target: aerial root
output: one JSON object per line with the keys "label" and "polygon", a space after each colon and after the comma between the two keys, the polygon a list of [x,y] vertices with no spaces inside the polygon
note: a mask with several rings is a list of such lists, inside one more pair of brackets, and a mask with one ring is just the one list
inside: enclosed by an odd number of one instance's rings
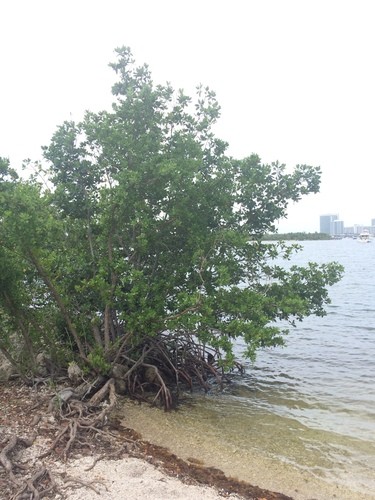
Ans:
{"label": "aerial root", "polygon": [[[126,368],[126,372],[122,377],[125,387],[125,393],[140,400],[155,404],[159,404],[167,410],[171,409],[178,398],[179,393],[182,388],[191,390],[195,387],[202,388],[206,393],[215,386],[221,389],[230,379],[224,372],[219,349],[209,347],[201,343],[192,335],[187,332],[162,332],[154,337],[146,337],[140,345],[133,346],[123,342],[114,357],[116,367],[122,365]],[[243,367],[237,362],[234,367],[242,373]]]}

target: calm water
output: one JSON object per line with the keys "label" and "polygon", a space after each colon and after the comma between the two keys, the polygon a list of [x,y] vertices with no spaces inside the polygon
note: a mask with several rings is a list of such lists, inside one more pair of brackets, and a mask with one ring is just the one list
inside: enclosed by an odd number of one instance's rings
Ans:
{"label": "calm water", "polygon": [[[279,426],[284,427],[290,441],[286,444],[283,435],[272,451],[281,459],[342,484],[353,484],[375,494],[375,242],[365,245],[350,239],[337,241],[303,242],[304,250],[292,260],[300,265],[310,260],[321,262],[336,260],[345,266],[345,274],[342,280],[331,289],[332,304],[327,308],[328,315],[322,318],[310,317],[292,330],[287,339],[287,347],[283,349],[268,350],[260,353],[254,366],[248,366],[247,375],[233,394],[232,400],[246,412],[256,412],[279,417],[261,425],[267,435],[273,429],[279,435]],[[265,434],[264,441],[269,439]]]}
{"label": "calm water", "polygon": [[[375,498],[375,241],[366,245],[353,240],[303,242],[304,250],[296,255],[293,262],[300,264],[310,261],[325,262],[336,260],[345,266],[345,277],[331,289],[332,304],[328,308],[328,315],[322,318],[310,317],[290,332],[286,347],[260,352],[255,363],[246,365],[248,373],[242,378],[238,378],[224,393],[193,397],[189,405],[179,411],[177,416],[165,417],[159,428],[175,425],[182,440],[182,428],[194,435],[194,445],[202,457],[217,458],[215,465],[220,466],[225,472],[253,482],[259,477],[261,470],[251,471],[254,454],[266,473],[263,485],[283,491],[299,498],[354,498],[345,490],[357,492],[355,498]],[[325,485],[332,490],[324,491]]]}
{"label": "calm water", "polygon": [[267,408],[275,413],[295,418],[305,425],[325,431],[332,431],[349,438],[375,442],[375,244],[361,244],[353,239],[328,242],[305,242],[304,251],[293,260],[302,264],[310,260],[320,262],[336,260],[345,266],[345,276],[330,292],[332,303],[327,309],[328,315],[322,318],[309,317],[288,335],[286,348],[261,352],[254,366],[249,368],[248,375],[243,381],[243,393],[250,391],[262,407]]}

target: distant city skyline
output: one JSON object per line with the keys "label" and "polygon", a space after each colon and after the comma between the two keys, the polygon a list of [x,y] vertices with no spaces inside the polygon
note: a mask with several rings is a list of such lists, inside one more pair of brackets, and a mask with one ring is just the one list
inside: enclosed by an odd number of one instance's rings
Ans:
{"label": "distant city skyline", "polygon": [[344,220],[340,219],[338,213],[333,213],[327,214],[320,215],[320,233],[328,234],[332,236],[348,234],[360,234],[364,229],[368,230],[371,234],[375,235],[375,218],[370,218],[370,225],[356,224],[351,225],[353,226],[345,226]]}

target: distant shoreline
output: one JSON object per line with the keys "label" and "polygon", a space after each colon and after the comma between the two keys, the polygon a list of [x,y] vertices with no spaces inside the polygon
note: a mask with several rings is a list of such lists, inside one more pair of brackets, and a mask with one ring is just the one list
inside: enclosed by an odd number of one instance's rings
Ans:
{"label": "distant shoreline", "polygon": [[315,233],[299,232],[292,232],[290,233],[282,233],[268,234],[264,235],[263,240],[266,241],[285,241],[290,240],[294,241],[321,240],[330,240],[334,239],[329,235],[324,233],[313,232]]}

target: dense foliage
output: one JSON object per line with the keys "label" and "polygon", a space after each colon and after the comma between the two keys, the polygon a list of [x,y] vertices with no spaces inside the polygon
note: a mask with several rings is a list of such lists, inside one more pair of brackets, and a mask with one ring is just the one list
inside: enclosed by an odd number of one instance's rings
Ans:
{"label": "dense foliage", "polygon": [[240,160],[226,155],[227,144],[214,136],[213,127],[221,112],[214,93],[208,88],[199,86],[195,100],[167,85],[155,85],[147,66],[136,67],[129,48],[117,49],[117,60],[112,66],[119,78],[113,89],[115,100],[112,111],[87,112],[81,123],[65,122],[58,128],[43,153],[48,166],[27,180],[20,180],[4,158],[1,162],[0,207],[0,281],[0,348],[25,374],[34,372],[38,352],[45,352],[54,367],[62,367],[74,361],[84,368],[106,375],[116,363],[127,363],[128,369],[146,356],[152,339],[163,338],[163,346],[176,354],[180,340],[189,339],[189,346],[212,346],[221,366],[230,367],[234,360],[232,345],[240,336],[247,345],[247,355],[252,358],[258,348],[283,344],[283,333],[277,325],[278,320],[295,321],[312,314],[322,315],[329,300],[326,288],[339,280],[342,268],[334,263],[283,268],[279,261],[289,258],[296,248],[282,243],[264,243],[264,234],[275,232],[275,223],[286,214],[288,203],[319,189],[320,169],[306,165],[297,165],[291,174],[279,163],[263,164],[256,154]]}

